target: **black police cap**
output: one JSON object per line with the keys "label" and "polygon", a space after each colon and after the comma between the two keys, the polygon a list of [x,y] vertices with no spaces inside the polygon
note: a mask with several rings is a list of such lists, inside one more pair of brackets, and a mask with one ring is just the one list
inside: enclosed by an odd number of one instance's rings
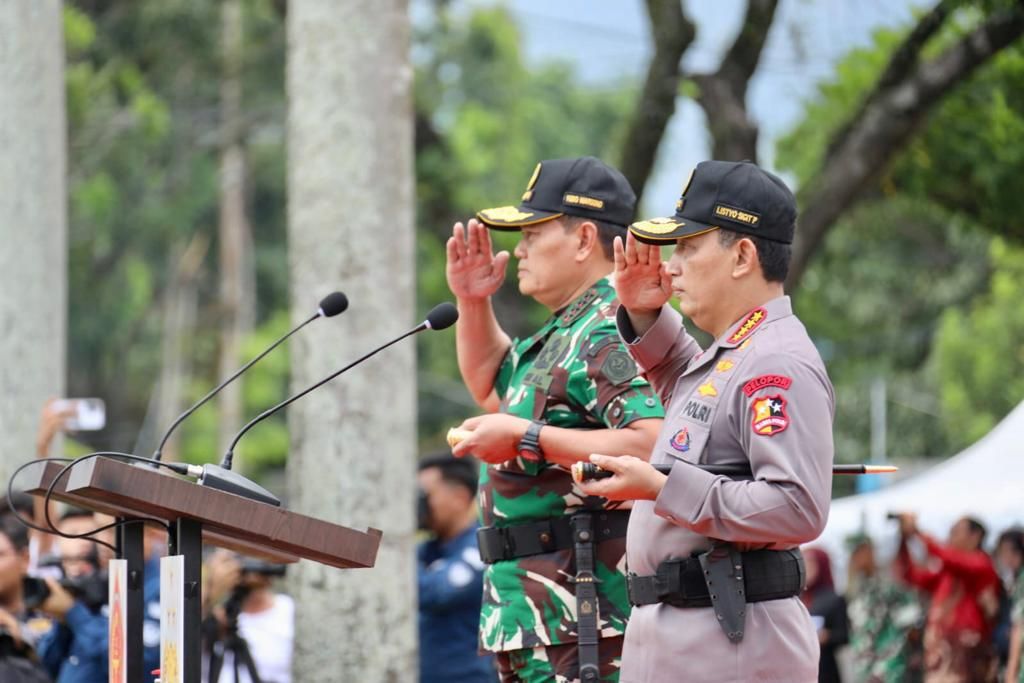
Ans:
{"label": "black police cap", "polygon": [[795,197],[781,179],[750,162],[705,161],[698,164],[691,174],[676,205],[674,217],[656,218],[632,224],[629,229],[641,241],[652,244],[659,244],[697,235],[720,228],[788,244],[793,241],[797,211]]}
{"label": "black police cap", "polygon": [[502,230],[515,230],[525,226],[539,223],[565,215],[593,219],[625,227],[633,220],[636,201],[635,193],[622,173],[593,157],[546,160],[538,163],[518,206],[505,206],[483,210],[477,213],[478,219],[489,227]]}

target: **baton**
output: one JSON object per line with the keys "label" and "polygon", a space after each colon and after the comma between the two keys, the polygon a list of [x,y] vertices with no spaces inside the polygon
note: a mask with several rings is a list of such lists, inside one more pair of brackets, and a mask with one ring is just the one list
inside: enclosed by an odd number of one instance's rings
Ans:
{"label": "baton", "polygon": [[[850,464],[839,464],[832,467],[833,474],[851,475],[892,473],[897,471],[899,467],[887,465]],[[752,472],[749,464],[690,464],[712,474],[739,478],[752,477]],[[589,462],[577,462],[572,465],[572,475],[574,480],[579,483],[612,477],[613,473]],[[671,464],[651,465],[663,474],[668,474],[672,468]]]}

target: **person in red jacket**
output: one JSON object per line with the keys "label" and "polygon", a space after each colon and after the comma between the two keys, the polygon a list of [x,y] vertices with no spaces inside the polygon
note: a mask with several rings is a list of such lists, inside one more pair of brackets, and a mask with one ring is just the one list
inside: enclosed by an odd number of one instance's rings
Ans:
{"label": "person in red jacket", "polygon": [[[900,517],[902,539],[897,559],[897,568],[906,582],[930,595],[931,601],[927,617],[924,646],[926,683],[939,681],[952,683],[994,680],[996,662],[993,656],[992,633],[998,608],[1000,581],[990,557],[982,549],[986,531],[984,526],[973,518],[965,517],[956,522],[950,530],[947,543],[943,544],[917,528],[916,517],[913,513],[903,513]],[[916,536],[923,543],[930,557],[936,560],[936,567],[916,565],[908,550],[908,540]]]}

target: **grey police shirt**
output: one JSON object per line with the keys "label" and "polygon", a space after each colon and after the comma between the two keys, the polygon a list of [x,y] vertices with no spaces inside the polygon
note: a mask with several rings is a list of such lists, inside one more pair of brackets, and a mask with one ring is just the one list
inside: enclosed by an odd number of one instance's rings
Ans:
{"label": "grey police shirt", "polygon": [[[831,492],[834,398],[832,386],[820,357],[801,322],[793,315],[789,297],[778,297],[747,313],[704,351],[684,329],[680,314],[665,305],[653,327],[636,340],[623,310],[617,322],[628,349],[666,405],[666,418],[649,460],[655,464],[672,464],[672,471],[657,501],[635,501],[627,537],[627,570],[640,575],[654,574],[660,562],[706,550],[714,538],[736,544],[741,550],[792,548],[816,539],[826,524]],[[623,654],[621,683],[641,681],[816,681],[819,644],[812,622],[798,597],[748,605],[745,638],[740,644],[729,643],[710,608],[681,609],[661,604],[633,608]],[[702,471],[692,464],[750,464],[754,480],[740,481]]]}

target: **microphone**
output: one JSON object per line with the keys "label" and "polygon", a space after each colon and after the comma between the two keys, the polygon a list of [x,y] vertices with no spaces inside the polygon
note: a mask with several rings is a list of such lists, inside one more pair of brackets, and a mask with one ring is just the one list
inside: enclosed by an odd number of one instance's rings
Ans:
{"label": "microphone", "polygon": [[446,329],[456,322],[459,314],[456,307],[451,302],[444,302],[434,307],[420,324],[388,342],[376,348],[320,381],[276,405],[259,414],[248,423],[236,434],[222,460],[220,468],[224,470],[230,470],[232,466],[234,448],[244,434],[257,424],[285,407],[383,350],[408,337],[428,329],[436,331]]}
{"label": "microphone", "polygon": [[344,293],[337,291],[324,297],[318,304],[317,312],[287,333],[217,386],[179,416],[170,426],[164,434],[153,456],[154,460],[161,461],[162,451],[172,433],[185,419],[248,369],[291,336],[311,322],[321,317],[333,317],[345,311],[348,306],[348,299]]}

